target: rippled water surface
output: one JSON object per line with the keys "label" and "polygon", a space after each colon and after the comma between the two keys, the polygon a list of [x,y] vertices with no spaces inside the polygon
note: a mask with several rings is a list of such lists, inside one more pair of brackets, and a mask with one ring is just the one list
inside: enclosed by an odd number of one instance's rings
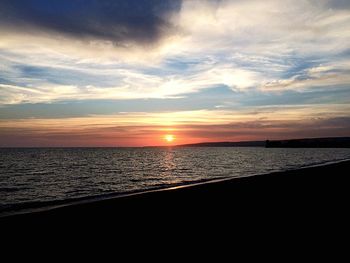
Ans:
{"label": "rippled water surface", "polygon": [[244,176],[284,170],[350,158],[350,149],[303,149],[229,148],[205,147],[201,148],[50,148],[0,149],[0,208],[23,203],[55,201],[138,191],[219,178]]}

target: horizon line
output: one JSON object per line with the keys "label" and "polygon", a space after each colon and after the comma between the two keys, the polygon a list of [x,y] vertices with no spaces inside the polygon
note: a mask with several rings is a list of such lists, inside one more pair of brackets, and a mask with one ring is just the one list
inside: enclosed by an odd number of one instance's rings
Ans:
{"label": "horizon line", "polygon": [[[232,141],[206,141],[195,143],[182,144],[170,145],[154,145],[144,146],[146,145],[140,146],[0,146],[0,149],[13,148],[160,148],[181,147],[192,146],[204,144],[227,143],[243,143],[255,142],[278,141],[288,141],[297,140],[320,139],[350,139],[350,135],[348,136],[339,136],[317,137],[306,137],[302,138],[280,139],[276,139],[254,140]],[[252,147],[263,147],[261,146],[249,146]],[[238,147],[240,146],[236,146],[234,147]]]}

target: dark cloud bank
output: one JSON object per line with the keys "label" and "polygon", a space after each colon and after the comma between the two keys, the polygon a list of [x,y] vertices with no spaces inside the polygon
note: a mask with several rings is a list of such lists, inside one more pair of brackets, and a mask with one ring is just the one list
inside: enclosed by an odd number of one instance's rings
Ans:
{"label": "dark cloud bank", "polygon": [[0,0],[0,26],[6,27],[12,30],[39,30],[73,37],[111,41],[116,45],[124,45],[135,42],[143,44],[147,44],[155,42],[160,39],[163,35],[168,34],[175,30],[174,26],[167,20],[168,16],[179,11],[181,7],[181,0],[74,0],[28,0],[24,1],[18,0]]}

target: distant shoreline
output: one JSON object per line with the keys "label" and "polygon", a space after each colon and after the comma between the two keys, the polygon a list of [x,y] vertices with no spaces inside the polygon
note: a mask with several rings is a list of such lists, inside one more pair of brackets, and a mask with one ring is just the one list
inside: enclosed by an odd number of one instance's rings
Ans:
{"label": "distant shoreline", "polygon": [[200,143],[190,144],[177,145],[176,147],[255,147],[278,148],[350,148],[350,137],[325,137],[323,138],[306,138],[298,139],[276,140],[254,141],[223,142],[204,142]]}

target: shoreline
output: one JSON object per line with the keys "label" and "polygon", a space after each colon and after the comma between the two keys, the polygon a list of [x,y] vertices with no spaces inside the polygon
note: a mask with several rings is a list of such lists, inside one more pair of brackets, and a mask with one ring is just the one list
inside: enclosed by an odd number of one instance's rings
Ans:
{"label": "shoreline", "polygon": [[[77,222],[83,219],[113,220],[125,221],[148,214],[148,218],[167,217],[171,215],[175,217],[209,215],[213,212],[222,216],[229,216],[226,207],[232,205],[237,212],[249,213],[249,207],[257,211],[262,207],[273,214],[278,207],[278,202],[283,200],[285,207],[293,208],[300,212],[309,207],[308,202],[314,203],[310,207],[317,210],[321,204],[324,205],[332,201],[342,204],[349,196],[345,188],[346,173],[350,170],[350,160],[342,160],[335,162],[315,165],[286,171],[249,175],[243,177],[219,179],[198,183],[182,185],[103,198],[93,200],[89,199],[67,204],[63,204],[53,207],[35,208],[23,213],[6,214],[0,216],[0,223],[5,223],[43,221],[55,222],[60,221]],[[336,195],[329,195],[329,190],[335,191]],[[340,198],[340,193],[345,198]]]}
{"label": "shoreline", "polygon": [[11,209],[0,211],[0,218],[11,217],[19,215],[37,213],[44,212],[55,209],[58,209],[70,206],[74,206],[91,203],[104,201],[114,199],[131,197],[135,195],[140,195],[149,194],[154,192],[158,192],[178,189],[195,187],[215,183],[219,183],[248,177],[272,175],[272,174],[281,173],[292,171],[297,171],[301,169],[309,168],[326,166],[346,162],[350,162],[350,158],[346,159],[332,161],[328,161],[321,163],[304,166],[297,168],[293,168],[281,171],[276,171],[268,173],[260,173],[245,175],[237,177],[227,177],[212,179],[205,179],[203,180],[177,184],[166,187],[155,188],[144,190],[137,190],[133,192],[116,193],[112,193],[104,195],[96,196],[84,197],[73,199],[59,200],[55,201],[39,202],[30,202],[22,204],[18,204],[18,206],[23,208],[17,208]]}

